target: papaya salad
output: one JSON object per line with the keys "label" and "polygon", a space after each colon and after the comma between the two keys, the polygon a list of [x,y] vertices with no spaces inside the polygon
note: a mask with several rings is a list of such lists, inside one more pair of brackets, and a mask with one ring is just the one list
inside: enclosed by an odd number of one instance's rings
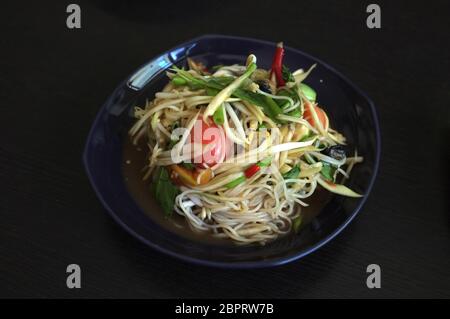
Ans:
{"label": "papaya salad", "polygon": [[134,144],[145,142],[148,146],[148,160],[143,172],[143,179],[149,181],[151,191],[168,218],[175,212],[183,217],[193,231],[209,233],[215,237],[228,239],[241,244],[257,243],[264,244],[292,231],[298,232],[302,225],[302,209],[308,205],[308,198],[320,188],[339,195],[357,197],[362,196],[344,185],[354,165],[363,161],[355,149],[350,156],[346,146],[346,138],[330,126],[330,120],[324,109],[318,105],[316,92],[304,82],[316,65],[292,72],[283,63],[284,49],[281,42],[276,47],[271,69],[267,70],[258,68],[255,55],[249,55],[244,65],[224,65],[208,66],[188,58],[186,68],[174,66],[166,72],[168,84],[143,106],[133,108],[136,120],[129,133]]}

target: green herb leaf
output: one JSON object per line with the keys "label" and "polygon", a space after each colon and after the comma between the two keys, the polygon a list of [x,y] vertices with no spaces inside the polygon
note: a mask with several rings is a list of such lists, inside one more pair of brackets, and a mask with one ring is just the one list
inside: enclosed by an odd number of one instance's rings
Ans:
{"label": "green herb leaf", "polygon": [[278,114],[282,114],[282,110],[275,101],[271,98],[267,96],[262,96],[263,101],[262,105],[259,105],[263,108],[263,112],[267,114],[271,119],[278,123],[283,122],[278,119]]}
{"label": "green herb leaf", "polygon": [[219,90],[208,87],[206,87],[206,94],[209,96],[215,96],[219,91]]}
{"label": "green herb leaf", "polygon": [[300,167],[297,165],[296,164],[293,168],[284,174],[282,175],[284,179],[295,179],[299,176],[300,172]]}
{"label": "green herb leaf", "polygon": [[294,110],[287,113],[288,116],[296,117],[300,118],[302,113],[301,112],[300,108],[298,108],[294,109]]}
{"label": "green herb leaf", "polygon": [[[276,94],[279,96],[284,96],[288,97],[292,99],[294,103],[298,103],[300,101],[300,97],[298,91],[298,87],[299,86],[295,85],[291,88],[285,88],[281,90]],[[286,114],[289,116],[297,117],[301,117],[302,113],[301,107],[300,106]],[[290,102],[286,100],[278,99],[276,101],[281,108],[284,109],[291,106]]]}
{"label": "green herb leaf", "polygon": [[[284,89],[279,90],[277,94],[279,96],[284,96],[289,97],[295,101],[297,101],[299,98],[297,92],[294,90],[295,88],[294,86],[294,89],[282,88]],[[281,101],[285,102],[283,100],[279,100],[277,101]]]}
{"label": "green herb leaf", "polygon": [[224,108],[222,104],[214,113],[213,115],[213,119],[215,123],[215,124],[219,125],[223,125],[224,121]]}
{"label": "green herb leaf", "polygon": [[326,162],[322,162],[322,167],[321,174],[324,178],[326,180],[332,182],[334,182],[334,176],[336,169],[335,167]]}
{"label": "green herb leaf", "polygon": [[223,87],[225,87],[231,83],[235,79],[232,77],[227,76],[223,76],[221,77],[212,77],[207,81],[209,85],[213,84],[215,85],[219,85]]}
{"label": "green herb leaf", "polygon": [[295,82],[295,79],[293,75],[290,71],[288,67],[283,64],[282,67],[282,77],[285,82]]}
{"label": "green herb leaf", "polygon": [[158,167],[156,171],[153,176],[153,182],[151,186],[152,192],[155,198],[162,208],[164,213],[166,217],[170,217],[173,213],[175,199],[179,192],[178,188],[170,182],[169,174],[166,168],[162,167]]}
{"label": "green herb leaf", "polygon": [[273,99],[267,96],[249,91],[241,89],[236,89],[232,95],[233,96],[241,99],[258,106],[262,108],[263,112],[276,123],[283,123],[276,117],[282,113],[282,109],[278,105]]}

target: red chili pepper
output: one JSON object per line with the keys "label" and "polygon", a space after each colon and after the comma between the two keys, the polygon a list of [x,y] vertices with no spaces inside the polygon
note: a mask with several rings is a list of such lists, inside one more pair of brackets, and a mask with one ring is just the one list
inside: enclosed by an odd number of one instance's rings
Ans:
{"label": "red chili pepper", "polygon": [[254,175],[260,170],[260,166],[258,164],[254,164],[247,168],[244,173],[247,178],[251,178]]}
{"label": "red chili pepper", "polygon": [[284,52],[283,43],[281,42],[277,44],[277,46],[273,60],[271,71],[271,75],[275,74],[277,82],[277,87],[285,86],[285,82],[282,75],[282,69]]}

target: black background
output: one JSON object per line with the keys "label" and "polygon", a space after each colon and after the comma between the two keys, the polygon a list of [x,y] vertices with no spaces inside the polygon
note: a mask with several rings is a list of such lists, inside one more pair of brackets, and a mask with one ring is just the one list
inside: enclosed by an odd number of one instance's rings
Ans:
{"label": "black background", "polygon": [[[82,29],[70,31],[66,26],[66,1],[21,3],[17,1],[2,3],[0,50],[0,297],[126,297],[162,298],[167,297],[272,297],[300,298],[319,297],[450,297],[450,220],[448,198],[450,117],[449,112],[450,83],[449,78],[449,1],[427,1],[416,5],[409,1],[376,1],[382,8],[382,29],[372,31],[365,26],[367,1],[104,1],[79,1],[82,13]],[[128,235],[107,215],[91,189],[81,164],[81,154],[88,131],[97,111],[116,86],[137,67],[165,50],[193,37],[207,33],[239,35],[275,41],[283,40],[287,45],[301,49],[333,65],[361,87],[374,100],[379,113],[382,131],[382,159],[379,174],[370,198],[359,216],[341,235],[318,251],[297,262],[277,268],[257,270],[221,270],[189,265],[151,250]],[[366,286],[366,266],[373,262],[382,267],[382,289],[369,290]],[[82,289],[66,289],[66,266],[72,262],[82,267]]]}

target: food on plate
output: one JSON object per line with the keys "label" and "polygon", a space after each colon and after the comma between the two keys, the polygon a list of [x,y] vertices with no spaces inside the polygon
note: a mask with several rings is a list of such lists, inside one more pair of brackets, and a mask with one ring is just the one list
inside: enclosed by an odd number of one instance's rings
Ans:
{"label": "food on plate", "polygon": [[320,188],[339,195],[357,197],[362,196],[344,185],[354,165],[364,160],[355,150],[351,156],[346,146],[346,138],[332,127],[325,106],[318,103],[318,96],[314,89],[304,82],[315,66],[291,72],[283,62],[284,51],[283,44],[279,43],[276,48],[271,68],[267,70],[258,68],[256,56],[249,55],[244,65],[230,65],[206,66],[200,62],[189,58],[186,68],[174,66],[167,72],[168,84],[142,107],[135,107],[134,114],[136,121],[128,133],[135,144],[145,141],[148,146],[148,157],[142,178],[149,182],[152,193],[168,217],[175,213],[184,217],[193,231],[209,233],[215,237],[229,239],[240,244],[257,243],[264,244],[290,232],[298,232],[303,224],[303,208],[309,205],[309,198]]}

